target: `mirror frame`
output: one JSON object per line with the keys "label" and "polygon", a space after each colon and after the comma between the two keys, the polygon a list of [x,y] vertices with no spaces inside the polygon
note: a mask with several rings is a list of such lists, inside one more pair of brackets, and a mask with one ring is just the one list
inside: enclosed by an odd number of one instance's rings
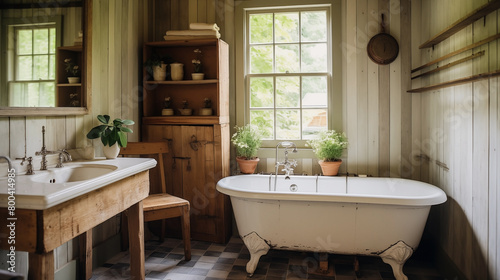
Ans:
{"label": "mirror frame", "polygon": [[82,93],[84,97],[82,107],[0,107],[0,116],[8,117],[15,116],[55,116],[78,115],[85,115],[89,113],[91,105],[91,91],[92,85],[91,80],[92,58],[92,4],[93,0],[82,0],[82,10],[83,16],[82,21],[83,29],[83,48],[84,52],[83,57],[83,61],[85,68],[82,74],[82,80],[83,84]]}

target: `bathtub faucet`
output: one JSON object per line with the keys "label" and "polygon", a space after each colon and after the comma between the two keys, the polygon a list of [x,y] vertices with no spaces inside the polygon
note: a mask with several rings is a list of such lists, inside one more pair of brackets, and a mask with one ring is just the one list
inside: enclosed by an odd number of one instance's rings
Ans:
{"label": "bathtub faucet", "polygon": [[[297,166],[297,161],[295,160],[289,160],[288,157],[289,149],[293,148],[292,152],[297,154],[297,149],[295,143],[288,141],[282,141],[284,142],[279,142],[276,147],[276,159],[275,157],[276,162],[275,166],[276,170],[275,175],[275,189],[276,191],[277,180],[277,176],[279,171],[279,167],[281,166],[285,167],[280,171],[285,171],[285,179],[290,179],[290,174],[293,174],[293,168]],[[285,158],[283,162],[279,162],[278,151],[280,146],[284,147],[285,151]]]}

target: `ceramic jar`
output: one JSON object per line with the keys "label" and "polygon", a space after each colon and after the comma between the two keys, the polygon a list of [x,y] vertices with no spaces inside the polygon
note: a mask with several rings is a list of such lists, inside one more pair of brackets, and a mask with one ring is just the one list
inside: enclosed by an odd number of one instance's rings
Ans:
{"label": "ceramic jar", "polygon": [[171,75],[171,79],[174,81],[178,81],[183,80],[184,73],[183,70],[183,66],[185,66],[181,63],[172,63],[171,65],[170,63]]}

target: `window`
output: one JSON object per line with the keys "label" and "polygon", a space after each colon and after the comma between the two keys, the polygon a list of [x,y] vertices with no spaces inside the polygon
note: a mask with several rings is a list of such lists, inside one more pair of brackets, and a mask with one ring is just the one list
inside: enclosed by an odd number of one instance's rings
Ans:
{"label": "window", "polygon": [[9,67],[10,71],[13,75],[10,80],[9,85],[9,106],[47,107],[51,107],[55,106],[55,70],[56,36],[56,23],[48,23],[46,24],[24,25],[16,25],[8,27],[10,31],[9,44],[13,50],[13,56],[12,63]]}
{"label": "window", "polygon": [[330,10],[328,6],[318,7],[302,7],[259,9],[247,9],[245,14],[246,20],[244,44],[244,51],[246,56],[244,69],[245,83],[244,89],[246,102],[245,111],[247,122],[258,126],[263,133],[266,140],[306,140],[312,138],[316,133],[329,128],[329,94],[331,86],[332,69],[330,48],[331,44],[330,15]]}

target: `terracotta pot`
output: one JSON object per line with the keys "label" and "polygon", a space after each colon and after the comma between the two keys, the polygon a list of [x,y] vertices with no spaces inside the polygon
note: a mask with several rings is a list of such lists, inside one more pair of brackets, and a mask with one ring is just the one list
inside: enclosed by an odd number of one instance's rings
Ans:
{"label": "terracotta pot", "polygon": [[73,84],[80,83],[80,77],[67,77],[68,81],[69,84]]}
{"label": "terracotta pot", "polygon": [[117,142],[112,146],[111,147],[107,145],[105,146],[103,146],[103,152],[106,158],[109,159],[116,159],[120,151],[120,147],[118,144],[118,142]]}
{"label": "terracotta pot", "polygon": [[324,176],[336,176],[338,173],[339,168],[342,163],[342,160],[338,161],[326,161],[320,160],[319,163],[320,167],[321,165],[322,172]]}
{"label": "terracotta pot", "polygon": [[153,77],[154,81],[163,81],[166,79],[167,71],[167,64],[162,63],[160,66],[153,66]]}
{"label": "terracotta pot", "polygon": [[207,116],[212,115],[212,109],[210,108],[201,108],[199,114],[203,116]]}
{"label": "terracotta pot", "polygon": [[239,167],[241,173],[246,174],[252,174],[254,173],[258,163],[260,159],[258,158],[253,159],[249,160],[243,157],[236,157]]}
{"label": "terracotta pot", "polygon": [[204,73],[192,73],[192,79],[195,80],[203,80],[204,78]]}

